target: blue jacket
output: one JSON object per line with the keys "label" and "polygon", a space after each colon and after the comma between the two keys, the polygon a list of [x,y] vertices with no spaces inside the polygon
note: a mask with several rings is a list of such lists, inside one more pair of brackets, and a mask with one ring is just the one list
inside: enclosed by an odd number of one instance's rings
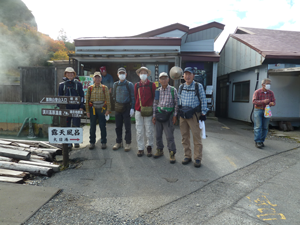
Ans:
{"label": "blue jacket", "polygon": [[102,74],[102,79],[101,83],[108,87],[108,89],[113,88],[113,85],[114,81],[111,75],[110,74],[106,74],[106,76],[103,76]]}
{"label": "blue jacket", "polygon": [[84,93],[82,84],[80,81],[76,80],[75,79],[71,81],[67,79],[66,81],[60,83],[59,86],[59,96],[80,96],[80,104],[78,105],[72,105],[74,104],[66,105],[67,110],[68,109],[75,109],[84,108]]}
{"label": "blue jacket", "polygon": [[[117,103],[131,103],[131,108],[134,109],[135,102],[134,91],[134,87],[132,83],[126,80],[122,82],[118,81],[113,84],[113,97]],[[126,84],[126,83],[128,83],[128,87],[130,92],[129,94]],[[116,92],[116,97],[115,95]]]}

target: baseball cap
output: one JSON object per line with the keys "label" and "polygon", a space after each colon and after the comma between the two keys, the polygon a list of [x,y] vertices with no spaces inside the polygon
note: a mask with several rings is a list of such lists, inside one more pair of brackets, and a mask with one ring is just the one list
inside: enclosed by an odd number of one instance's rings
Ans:
{"label": "baseball cap", "polygon": [[106,72],[106,68],[107,67],[104,66],[100,67],[100,69],[101,73]]}
{"label": "baseball cap", "polygon": [[168,74],[165,72],[163,72],[159,74],[159,78],[161,77],[165,77],[163,76],[168,77]]}
{"label": "baseball cap", "polygon": [[194,74],[193,68],[191,67],[186,67],[184,70],[184,72],[189,72],[193,74]]}
{"label": "baseball cap", "polygon": [[101,73],[96,71],[93,76],[93,77],[97,76],[101,77]]}
{"label": "baseball cap", "polygon": [[125,72],[126,74],[126,69],[124,67],[120,67],[117,72],[119,75],[119,72]]}

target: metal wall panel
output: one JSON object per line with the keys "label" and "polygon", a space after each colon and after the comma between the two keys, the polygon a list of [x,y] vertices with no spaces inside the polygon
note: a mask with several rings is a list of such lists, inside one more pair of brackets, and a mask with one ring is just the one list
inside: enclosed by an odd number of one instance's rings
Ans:
{"label": "metal wall panel", "polygon": [[205,30],[193,33],[188,35],[186,42],[191,42],[203,40],[216,39],[220,34],[223,30],[213,27],[215,28],[210,28]]}
{"label": "metal wall panel", "polygon": [[180,30],[176,29],[176,30],[165,33],[158,35],[154,36],[157,37],[176,37],[180,38],[187,32],[184,32]]}
{"label": "metal wall panel", "polygon": [[230,37],[224,47],[220,55],[220,61],[218,71],[218,76],[220,76],[234,72],[261,65],[264,60],[264,57],[262,56],[257,52],[246,45],[231,37]]}
{"label": "metal wall panel", "polygon": [[213,52],[214,50],[214,40],[212,39],[210,40],[206,40],[191,42],[186,43],[181,46],[181,52]]}

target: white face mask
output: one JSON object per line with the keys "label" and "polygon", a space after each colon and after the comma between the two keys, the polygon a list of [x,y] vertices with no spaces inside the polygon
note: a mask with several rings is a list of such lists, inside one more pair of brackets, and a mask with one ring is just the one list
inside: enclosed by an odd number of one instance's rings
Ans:
{"label": "white face mask", "polygon": [[147,79],[147,74],[141,74],[140,77],[141,80],[144,81]]}
{"label": "white face mask", "polygon": [[119,79],[121,80],[125,80],[126,76],[125,74],[119,74]]}
{"label": "white face mask", "polygon": [[268,90],[272,87],[271,86],[270,84],[266,84],[265,87],[266,90]]}

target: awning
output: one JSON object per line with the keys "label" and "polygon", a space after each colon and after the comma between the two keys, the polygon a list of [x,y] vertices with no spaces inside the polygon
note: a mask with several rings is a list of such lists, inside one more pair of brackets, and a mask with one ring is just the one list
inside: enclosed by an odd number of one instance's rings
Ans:
{"label": "awning", "polygon": [[299,76],[300,74],[300,67],[290,67],[292,68],[276,69],[269,69],[268,71],[268,75],[277,76]]}

